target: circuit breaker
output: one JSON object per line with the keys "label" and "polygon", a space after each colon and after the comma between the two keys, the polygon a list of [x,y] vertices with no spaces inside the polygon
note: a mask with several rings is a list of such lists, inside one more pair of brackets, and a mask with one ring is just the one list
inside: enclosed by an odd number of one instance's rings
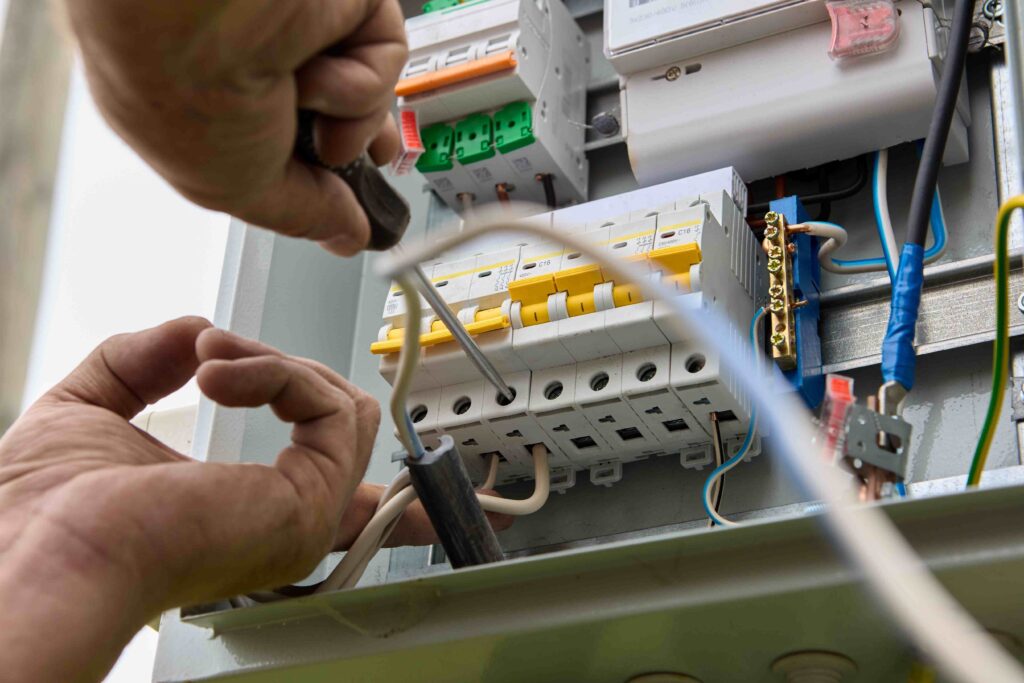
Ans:
{"label": "circuit breaker", "polygon": [[415,115],[422,152],[415,166],[448,205],[460,212],[469,204],[514,199],[558,206],[584,201],[587,195],[588,167],[584,152],[585,89],[590,70],[588,44],[569,12],[558,0],[491,0],[462,3],[427,3],[425,14],[406,20],[411,55],[396,90],[403,115]]}
{"label": "circuit breaker", "polygon": [[[588,470],[592,482],[612,484],[621,477],[623,462],[674,453],[684,467],[702,468],[711,462],[712,419],[716,419],[727,445],[744,438],[750,413],[748,402],[719,363],[717,352],[676,331],[665,305],[644,300],[635,284],[615,281],[600,265],[559,244],[534,241],[456,254],[424,266],[435,286],[516,393],[512,401],[499,396],[472,366],[443,323],[426,308],[420,341],[424,353],[408,406],[416,431],[425,437],[449,434],[456,440],[471,472],[481,473],[492,455],[500,457],[499,482],[531,475],[530,445],[545,443],[558,482],[572,482],[577,471]],[[679,293],[689,307],[713,306],[730,319],[736,338],[744,337],[754,309],[760,250],[745,223],[745,189],[732,168],[556,211],[527,219],[576,233],[613,257],[632,261]],[[392,382],[404,333],[404,294],[393,287],[385,304],[385,322],[371,351],[379,355],[382,375]]]}
{"label": "circuit breaker", "polygon": [[[821,0],[719,0],[715,2],[679,2],[675,0],[605,0],[605,54],[620,76],[623,133],[634,174],[642,186],[731,164],[749,181],[846,158],[923,138],[928,131],[945,44],[941,9],[903,0],[884,19],[893,23],[877,53],[838,60],[837,37],[844,14],[830,14]],[[962,163],[968,158],[967,131],[971,116],[963,87],[943,160],[948,164]]]}

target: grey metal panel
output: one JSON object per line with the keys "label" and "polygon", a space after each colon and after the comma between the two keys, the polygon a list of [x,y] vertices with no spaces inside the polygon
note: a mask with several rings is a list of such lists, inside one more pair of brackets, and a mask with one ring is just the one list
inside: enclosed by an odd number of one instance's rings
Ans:
{"label": "grey metal panel", "polygon": [[[856,660],[860,669],[855,682],[904,680],[912,653],[859,585],[857,577],[828,546],[812,516],[704,533],[684,532],[525,559],[411,581],[209,615],[190,625],[169,614],[162,623],[163,636],[174,644],[158,655],[156,681],[204,681],[234,674],[247,681],[517,681],[578,681],[617,683],[645,670],[686,671],[708,682],[766,683],[777,680],[768,670],[772,659],[789,651],[816,648],[840,651]],[[1024,629],[1024,582],[1024,539],[1018,522],[1024,510],[1020,487],[899,502],[884,508],[945,584],[985,626],[1014,634]]]}

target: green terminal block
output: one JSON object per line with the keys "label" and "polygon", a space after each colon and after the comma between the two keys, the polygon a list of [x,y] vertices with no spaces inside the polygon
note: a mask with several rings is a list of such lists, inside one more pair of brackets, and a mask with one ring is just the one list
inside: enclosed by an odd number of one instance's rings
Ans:
{"label": "green terminal block", "polygon": [[484,113],[473,114],[455,124],[455,155],[460,164],[467,165],[487,159],[495,156],[493,123],[491,117]]}
{"label": "green terminal block", "polygon": [[424,14],[457,6],[460,4],[459,0],[430,0],[430,1],[422,5],[422,10]]}
{"label": "green terminal block", "polygon": [[514,102],[504,107],[494,115],[495,143],[498,150],[503,154],[532,144],[535,140],[532,129],[532,106],[526,102]]}
{"label": "green terminal block", "polygon": [[443,171],[450,171],[453,167],[452,154],[455,135],[452,128],[448,125],[443,123],[437,123],[420,130],[420,136],[425,150],[418,160],[416,166],[417,170],[423,173]]}

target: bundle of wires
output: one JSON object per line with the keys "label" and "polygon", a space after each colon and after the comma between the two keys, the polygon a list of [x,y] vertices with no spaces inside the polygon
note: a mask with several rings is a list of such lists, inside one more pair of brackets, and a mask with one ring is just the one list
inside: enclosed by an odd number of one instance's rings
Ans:
{"label": "bundle of wires", "polygon": [[[362,576],[373,557],[385,544],[408,506],[418,499],[407,468],[403,468],[383,492],[375,512],[340,562],[315,591],[322,592],[354,587]],[[418,292],[404,274],[397,274],[394,279],[403,292],[406,305],[406,324],[403,344],[400,352],[398,368],[390,402],[390,411],[400,442],[414,461],[423,457],[424,447],[414,429],[407,407],[408,396],[420,354],[420,335],[422,308]],[[516,516],[532,514],[541,508],[547,500],[550,488],[550,478],[547,449],[541,444],[533,448],[535,491],[529,498],[522,500],[511,500],[483,494],[476,494],[481,506],[485,511]],[[497,458],[492,458],[485,488],[492,486],[496,476]]]}
{"label": "bundle of wires", "polygon": [[915,181],[908,220],[907,237],[894,278],[889,323],[883,343],[881,367],[884,381],[897,383],[908,391],[913,387],[916,366],[916,356],[913,344],[923,284],[924,247],[931,206],[935,195],[937,178],[956,106],[965,64],[974,13],[974,0],[956,0],[947,49],[939,82],[936,102]]}
{"label": "bundle of wires", "polygon": [[[737,466],[747,455],[753,442],[757,428],[757,405],[752,405],[746,435],[737,452],[725,462],[719,464],[711,473],[705,482],[702,492],[702,500],[706,514],[714,524],[724,526],[731,526],[736,524],[719,513],[717,504],[713,503],[715,485],[723,476]],[[760,358],[758,338],[758,331],[765,314],[765,310],[762,306],[755,313],[751,321],[749,331],[749,340],[756,358]]]}
{"label": "bundle of wires", "polygon": [[[830,256],[846,243],[846,232],[838,225],[821,221],[810,221],[808,225],[830,226],[842,231],[842,235],[826,235],[831,239],[821,246],[818,256],[822,269],[839,274],[851,274],[887,271],[891,281],[895,281],[898,248],[893,228],[888,201],[888,170],[889,150],[882,149],[875,154],[872,185],[873,204],[876,226],[883,251],[883,257],[855,259],[837,259]],[[933,236],[933,244],[924,252],[924,263],[930,264],[942,257],[947,245],[947,232],[940,194],[936,189],[931,205],[929,223]]]}

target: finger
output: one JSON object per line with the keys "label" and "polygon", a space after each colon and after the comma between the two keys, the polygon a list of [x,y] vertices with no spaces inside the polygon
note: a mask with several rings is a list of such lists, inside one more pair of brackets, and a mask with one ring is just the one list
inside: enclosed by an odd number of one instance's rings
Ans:
{"label": "finger", "polygon": [[379,167],[392,162],[397,156],[401,147],[401,139],[397,124],[392,115],[387,115],[384,124],[373,141],[369,144],[368,151],[371,158]]}
{"label": "finger", "polygon": [[[309,359],[286,356],[272,347],[222,330],[208,329],[196,341],[196,351],[203,364],[197,374],[201,389],[213,399],[226,405],[251,407],[269,403],[280,419],[296,422],[301,421],[301,417],[286,411],[289,406],[275,404],[273,392],[291,377],[298,383],[291,389],[304,389],[303,395],[328,388],[343,393],[349,401],[349,410],[354,414],[353,425],[343,437],[364,460],[372,450],[380,420],[380,407],[376,400],[323,364]],[[275,397],[282,400],[289,398],[287,393]]]}
{"label": "finger", "polygon": [[316,3],[302,2],[294,3],[294,16],[287,29],[277,31],[273,54],[270,58],[276,63],[284,63],[294,69],[314,56],[326,51],[338,51],[339,43],[346,43],[342,46],[389,42],[405,43],[404,19],[399,4],[394,0],[328,0]]}
{"label": "finger", "polygon": [[341,119],[360,118],[390,106],[394,99],[394,87],[408,52],[403,44],[389,43],[378,46],[353,48],[340,57],[323,56],[315,57],[304,65],[296,74],[297,95],[299,108],[316,111],[325,115]]}
{"label": "finger", "polygon": [[358,119],[342,119],[319,116],[316,121],[316,143],[318,153],[323,161],[331,166],[343,166],[355,160],[366,150],[383,126],[386,118],[390,118],[390,110],[386,107]]}
{"label": "finger", "polygon": [[366,247],[370,237],[370,229],[367,217],[347,183],[330,171],[305,164],[295,159],[289,159],[278,180],[261,192],[255,202],[233,212],[243,220],[288,236],[305,238],[325,244],[329,251],[341,256],[352,256]]}
{"label": "finger", "polygon": [[100,406],[127,418],[133,417],[145,407],[182,387],[195,373],[199,363],[195,350],[195,342],[200,333],[211,326],[210,321],[197,317],[184,317],[137,333],[117,335],[101,343],[78,367],[47,394],[46,400],[70,400]]}

